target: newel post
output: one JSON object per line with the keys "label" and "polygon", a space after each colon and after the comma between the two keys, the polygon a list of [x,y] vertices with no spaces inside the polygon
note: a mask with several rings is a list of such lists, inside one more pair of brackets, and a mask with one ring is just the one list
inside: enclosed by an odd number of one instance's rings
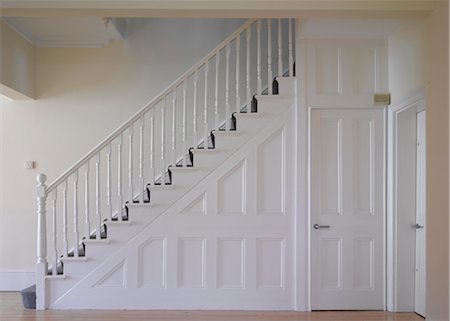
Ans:
{"label": "newel post", "polygon": [[46,209],[47,187],[45,183],[47,179],[46,175],[41,173],[37,177],[38,184],[36,189],[38,208],[37,213],[38,217],[37,224],[37,252],[36,275],[36,310],[44,310],[46,307],[46,278],[48,265],[47,260],[47,246],[46,239],[47,241],[46,226]]}

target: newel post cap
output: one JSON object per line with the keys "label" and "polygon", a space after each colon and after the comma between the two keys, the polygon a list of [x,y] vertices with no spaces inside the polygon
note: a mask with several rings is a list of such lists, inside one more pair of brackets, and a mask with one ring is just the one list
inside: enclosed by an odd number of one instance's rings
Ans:
{"label": "newel post cap", "polygon": [[37,175],[38,186],[36,188],[37,197],[40,198],[46,197],[47,193],[46,192],[46,187],[45,183],[47,179],[47,177],[45,174],[41,173]]}

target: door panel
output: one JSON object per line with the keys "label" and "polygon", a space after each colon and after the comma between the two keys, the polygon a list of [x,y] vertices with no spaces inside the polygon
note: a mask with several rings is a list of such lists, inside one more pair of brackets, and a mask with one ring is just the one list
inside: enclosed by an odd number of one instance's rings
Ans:
{"label": "door panel", "polygon": [[383,265],[384,183],[384,111],[380,109],[313,109],[311,116],[311,178],[310,182],[311,198],[311,214],[312,224],[320,224],[317,229],[311,226],[311,263],[312,309],[383,309]]}

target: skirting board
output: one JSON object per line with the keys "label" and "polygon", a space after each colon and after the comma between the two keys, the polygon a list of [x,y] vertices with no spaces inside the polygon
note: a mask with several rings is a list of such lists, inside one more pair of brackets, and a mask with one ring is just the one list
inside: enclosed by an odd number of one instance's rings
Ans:
{"label": "skirting board", "polygon": [[35,283],[35,272],[17,271],[0,271],[0,291],[19,291]]}

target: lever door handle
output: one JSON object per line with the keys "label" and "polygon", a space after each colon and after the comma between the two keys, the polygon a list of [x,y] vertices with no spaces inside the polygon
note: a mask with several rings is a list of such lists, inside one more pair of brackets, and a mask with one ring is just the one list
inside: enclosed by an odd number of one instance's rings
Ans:
{"label": "lever door handle", "polygon": [[323,229],[330,228],[330,225],[324,225],[314,224],[313,227],[315,229]]}
{"label": "lever door handle", "polygon": [[421,225],[417,223],[418,224],[413,225],[412,227],[416,229],[421,229],[425,227]]}

